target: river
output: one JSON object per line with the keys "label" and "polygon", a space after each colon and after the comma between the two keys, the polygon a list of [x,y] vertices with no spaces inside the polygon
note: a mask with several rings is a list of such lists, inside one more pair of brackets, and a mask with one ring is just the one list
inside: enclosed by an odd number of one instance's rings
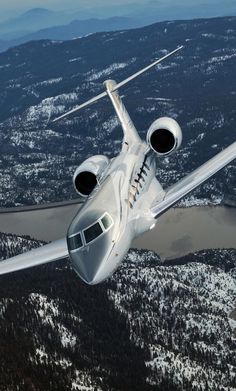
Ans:
{"label": "river", "polygon": [[[169,259],[184,255],[191,252],[203,249],[218,248],[236,248],[236,208],[217,207],[205,207],[175,208],[171,209],[158,219],[156,226],[153,230],[146,233],[133,242],[132,247],[153,250],[159,254],[162,259]],[[0,213],[0,231],[3,232],[29,235],[35,238],[48,241],[60,238],[65,236],[69,223],[81,205],[66,205],[61,207],[12,213]]]}

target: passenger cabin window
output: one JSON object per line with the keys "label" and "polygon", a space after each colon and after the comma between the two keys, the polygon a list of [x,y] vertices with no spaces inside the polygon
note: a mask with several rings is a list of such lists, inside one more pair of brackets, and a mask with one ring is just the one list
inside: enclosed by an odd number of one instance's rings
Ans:
{"label": "passenger cabin window", "polygon": [[70,250],[73,250],[81,248],[83,245],[81,235],[80,233],[76,234],[75,236],[71,237],[68,238],[68,245]]}
{"label": "passenger cabin window", "polygon": [[103,233],[103,231],[101,226],[98,221],[97,223],[96,223],[87,229],[83,231],[86,243],[88,244],[89,243],[95,239]]}
{"label": "passenger cabin window", "polygon": [[109,228],[112,224],[112,220],[110,216],[106,213],[104,217],[101,219],[102,223],[103,226],[105,230],[109,229]]}

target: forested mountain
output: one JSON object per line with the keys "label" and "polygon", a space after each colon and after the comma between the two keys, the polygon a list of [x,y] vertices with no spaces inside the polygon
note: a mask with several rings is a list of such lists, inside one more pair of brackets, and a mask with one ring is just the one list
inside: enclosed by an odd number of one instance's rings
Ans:
{"label": "forested mountain", "polygon": [[[102,284],[93,287],[84,285],[70,267],[69,263],[65,261],[0,277],[0,389],[5,391],[46,390],[128,391],[132,390],[149,391],[191,391],[233,391],[236,386],[236,344],[235,336],[236,322],[230,318],[235,318],[236,268],[236,250],[207,251],[194,254],[175,261],[175,265],[161,263],[157,255],[151,252],[131,250],[122,265],[113,277]],[[2,259],[19,252],[38,245],[33,239],[0,234],[0,250]]]}
{"label": "forested mountain", "polygon": [[[235,76],[236,42],[236,17],[158,23],[141,29],[107,33],[97,33],[84,38],[65,42],[44,41],[32,42],[12,49],[0,54],[0,176],[1,183],[0,200],[2,205],[28,204],[59,200],[75,197],[72,182],[72,175],[78,165],[87,157],[94,154],[106,154],[109,158],[119,153],[122,137],[122,133],[113,109],[107,98],[63,121],[52,123],[51,119],[104,90],[103,81],[110,78],[120,81],[149,63],[154,59],[162,56],[179,45],[184,44],[185,48],[175,56],[136,80],[120,91],[126,105],[142,138],[146,137],[147,129],[154,119],[160,116],[169,116],[175,118],[180,124],[183,130],[183,144],[181,149],[170,158],[159,160],[157,176],[164,186],[168,186],[221,150],[235,140],[235,110],[236,82]],[[196,191],[191,199],[192,204],[212,202],[219,203],[224,195],[235,192],[236,167],[234,162],[213,179]]]}

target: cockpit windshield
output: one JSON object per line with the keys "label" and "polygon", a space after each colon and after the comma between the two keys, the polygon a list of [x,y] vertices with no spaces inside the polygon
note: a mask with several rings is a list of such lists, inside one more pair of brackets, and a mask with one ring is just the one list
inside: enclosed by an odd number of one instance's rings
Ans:
{"label": "cockpit windshield", "polygon": [[95,239],[103,233],[103,230],[99,222],[98,222],[91,226],[87,229],[83,231],[86,243],[87,244],[94,240]]}
{"label": "cockpit windshield", "polygon": [[76,251],[81,248],[85,246],[99,237],[109,231],[113,224],[113,220],[107,212],[101,216],[95,223],[82,231],[72,235],[68,237],[68,246],[70,251]]}

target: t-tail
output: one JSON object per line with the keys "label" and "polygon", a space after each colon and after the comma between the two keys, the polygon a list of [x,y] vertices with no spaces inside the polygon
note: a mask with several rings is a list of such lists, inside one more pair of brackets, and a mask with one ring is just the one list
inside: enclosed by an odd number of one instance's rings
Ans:
{"label": "t-tail", "polygon": [[[161,58],[154,61],[154,62],[142,69],[130,76],[126,79],[118,83],[114,83],[112,90],[109,91],[111,92],[115,91],[117,90],[136,78],[150,69],[156,65],[157,65],[168,58],[176,53],[183,48],[183,45],[178,47]],[[68,116],[91,104],[96,102],[102,98],[108,95],[109,95],[108,91],[105,91],[80,105],[58,117],[51,122],[55,122]],[[106,85],[106,81],[104,84]]]}
{"label": "t-tail", "polygon": [[54,119],[52,122],[55,122],[68,116],[75,113],[85,107],[96,102],[104,97],[109,96],[114,107],[123,129],[124,133],[124,140],[128,143],[132,140],[140,140],[139,136],[129,115],[125,108],[125,107],[120,98],[117,90],[136,78],[176,53],[184,47],[180,46],[171,52],[170,52],[161,58],[156,60],[152,63],[135,73],[130,76],[124,80],[118,83],[112,80],[108,80],[104,82],[106,89],[105,91],[73,109]]}

